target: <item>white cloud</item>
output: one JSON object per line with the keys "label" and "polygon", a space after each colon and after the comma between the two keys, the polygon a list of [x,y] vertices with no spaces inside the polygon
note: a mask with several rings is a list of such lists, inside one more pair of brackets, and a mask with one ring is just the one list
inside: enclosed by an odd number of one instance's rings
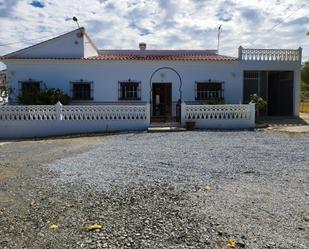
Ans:
{"label": "white cloud", "polygon": [[[303,47],[304,59],[309,60],[309,37],[305,35],[309,28],[309,20],[306,15],[309,11],[309,4],[301,9],[285,20],[285,18],[303,5],[306,1],[286,0],[271,1],[267,0],[217,0],[127,0],[81,0],[77,1],[67,0],[37,0],[43,4],[45,8],[37,8],[30,4],[34,1],[24,0],[0,0],[0,44],[15,43],[7,46],[0,46],[0,54],[5,54],[30,45],[50,37],[61,34],[76,28],[76,24],[69,19],[74,15],[79,18],[81,25],[85,26],[92,38],[99,48],[105,49],[116,48],[137,48],[137,44],[141,41],[147,42],[148,48],[161,49],[215,49],[217,44],[217,27],[222,24],[221,46],[220,53],[237,56],[237,49],[241,44],[245,47],[268,48],[294,48]],[[285,22],[270,31],[271,27],[284,20]]]}

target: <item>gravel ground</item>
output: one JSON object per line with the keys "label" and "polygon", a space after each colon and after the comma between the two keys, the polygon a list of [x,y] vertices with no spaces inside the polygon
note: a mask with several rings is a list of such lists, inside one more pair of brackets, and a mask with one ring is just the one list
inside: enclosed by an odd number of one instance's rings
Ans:
{"label": "gravel ground", "polygon": [[[265,131],[231,131],[221,132],[193,131],[195,132],[122,134],[99,138],[91,146],[87,146],[87,137],[83,142],[86,147],[75,142],[74,146],[58,147],[52,141],[49,146],[32,144],[29,148],[34,151],[37,147],[44,151],[57,150],[53,154],[47,153],[46,160],[33,159],[29,164],[26,158],[20,167],[27,165],[26,169],[15,168],[23,172],[12,177],[8,172],[5,180],[0,179],[2,195],[10,193],[10,197],[0,212],[0,248],[233,248],[231,240],[235,240],[235,248],[309,248],[309,135],[294,135]],[[85,226],[99,223],[103,227],[94,231],[86,231]],[[20,147],[9,145],[3,145],[7,152],[13,153]],[[59,228],[49,229],[50,224],[56,224]],[[7,168],[11,159],[1,165]],[[71,148],[68,153],[63,152],[63,148]]]}

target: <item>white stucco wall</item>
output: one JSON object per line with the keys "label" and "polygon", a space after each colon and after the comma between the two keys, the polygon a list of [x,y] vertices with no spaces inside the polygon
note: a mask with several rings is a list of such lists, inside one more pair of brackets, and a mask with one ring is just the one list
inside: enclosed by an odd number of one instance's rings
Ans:
{"label": "white stucco wall", "polygon": [[[62,89],[66,93],[70,94],[70,82],[81,80],[93,82],[93,92],[94,102],[113,102],[118,101],[118,81],[125,81],[129,79],[141,82],[141,101],[149,102],[151,89],[149,81],[152,73],[157,69],[161,67],[170,67],[174,69],[181,75],[182,81],[182,101],[195,101],[195,81],[224,81],[224,95],[227,102],[233,104],[241,103],[243,98],[243,70],[252,70],[281,71],[286,70],[294,72],[294,115],[298,115],[298,111],[300,98],[300,67],[299,62],[238,61],[217,62],[213,61],[115,61],[99,61],[77,60],[32,60],[9,60],[5,61],[8,68],[8,75],[10,84],[18,94],[19,87],[18,81],[30,79],[42,81],[50,88],[53,87]],[[168,69],[164,69],[157,72],[153,77],[152,82],[162,83],[160,82],[172,83],[172,99],[174,103],[180,98],[179,87],[179,79],[176,73]]]}
{"label": "white stucco wall", "polygon": [[20,50],[10,54],[10,56],[15,57],[37,57],[50,58],[48,57],[57,58],[80,58],[84,56],[84,37],[79,34],[83,31],[79,30],[74,31],[66,34],[36,45],[25,49]]}
{"label": "white stucco wall", "polygon": [[[165,61],[98,61],[64,60],[8,60],[6,63],[8,67],[9,79],[11,85],[17,93],[19,87],[18,81],[30,79],[43,81],[49,88],[53,87],[60,88],[70,95],[70,81],[76,81],[82,79],[86,81],[93,81],[94,97],[95,102],[110,102],[118,101],[118,81],[132,80],[141,81],[142,88],[141,93],[142,101],[149,101],[151,88],[149,81],[152,73],[157,69],[161,67],[171,67],[177,71],[181,76],[183,84],[182,87],[182,99],[185,101],[195,101],[195,81],[207,81],[210,79],[213,81],[224,81],[224,93],[226,100],[230,103],[240,103],[242,98],[241,92],[242,86],[241,75],[238,61],[228,62],[199,62],[195,61],[191,62]],[[180,85],[178,77],[176,73],[170,70],[161,70],[154,75],[152,82],[172,82],[172,98],[175,102],[180,98],[179,89]]]}

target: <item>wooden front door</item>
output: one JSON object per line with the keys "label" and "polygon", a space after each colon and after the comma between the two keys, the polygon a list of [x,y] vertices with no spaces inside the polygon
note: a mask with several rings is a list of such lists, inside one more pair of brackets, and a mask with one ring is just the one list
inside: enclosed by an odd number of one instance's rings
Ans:
{"label": "wooden front door", "polygon": [[152,109],[152,116],[157,118],[161,118],[165,120],[171,119],[172,115],[172,83],[153,83],[152,86],[152,100],[153,104]]}

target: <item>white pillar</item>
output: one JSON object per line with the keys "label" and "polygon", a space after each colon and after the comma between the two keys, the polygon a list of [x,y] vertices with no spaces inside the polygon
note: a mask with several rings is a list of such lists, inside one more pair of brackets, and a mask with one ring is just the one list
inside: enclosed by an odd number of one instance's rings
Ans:
{"label": "white pillar", "polygon": [[184,101],[182,101],[181,106],[181,125],[184,126],[185,126],[186,120],[185,115],[186,117],[186,105]]}
{"label": "white pillar", "polygon": [[298,57],[299,63],[301,66],[302,58],[302,48],[300,47],[298,48],[299,54],[299,59]]}
{"label": "white pillar", "polygon": [[150,125],[150,111],[151,113],[150,108],[150,103],[148,103],[150,102],[146,103],[146,121],[149,128]]}
{"label": "white pillar", "polygon": [[300,46],[298,50],[299,52],[299,56],[298,61],[299,59],[299,65],[295,68],[294,72],[293,87],[294,94],[293,98],[294,102],[293,109],[293,115],[298,117],[299,115],[299,107],[301,99],[301,71],[302,53],[302,49]]}
{"label": "white pillar", "polygon": [[62,108],[62,104],[58,101],[55,106],[56,110],[56,119],[59,120],[63,120]]}
{"label": "white pillar", "polygon": [[255,127],[255,104],[256,103],[250,102],[248,106],[248,107],[250,114],[250,127],[253,128]]}

